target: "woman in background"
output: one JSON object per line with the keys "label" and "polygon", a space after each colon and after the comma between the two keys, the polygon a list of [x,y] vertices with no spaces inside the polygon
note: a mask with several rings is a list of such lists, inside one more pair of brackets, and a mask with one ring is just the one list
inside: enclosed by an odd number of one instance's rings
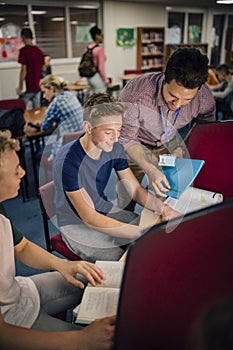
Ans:
{"label": "woman in background", "polygon": [[92,42],[88,47],[89,48],[93,48],[92,55],[93,53],[93,60],[94,64],[98,67],[98,72],[92,77],[87,79],[90,86],[93,93],[101,93],[106,92],[107,88],[111,88],[111,84],[109,79],[106,74],[105,69],[105,65],[106,57],[104,52],[104,48],[99,45],[103,43],[103,35],[102,30],[95,25],[95,26],[90,29],[90,34],[93,40],[93,44]]}

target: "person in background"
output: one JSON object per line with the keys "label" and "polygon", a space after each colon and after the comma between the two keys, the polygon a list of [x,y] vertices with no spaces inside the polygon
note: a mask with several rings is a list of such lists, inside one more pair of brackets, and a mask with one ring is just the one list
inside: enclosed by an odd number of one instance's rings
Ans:
{"label": "person in background", "polygon": [[71,250],[83,259],[91,261],[100,260],[119,260],[130,243],[141,235],[145,231],[139,225],[139,216],[134,213],[122,210],[115,205],[107,198],[106,190],[112,171],[116,173],[125,189],[133,198],[139,204],[158,213],[164,221],[180,215],[140,185],[129,168],[123,147],[117,142],[120,133],[125,107],[106,93],[94,93],[84,103],[84,124],[85,134],[75,141],[64,146],[56,156],[53,165],[53,177],[55,189],[54,203],[59,227],[64,241]]}
{"label": "person in background", "polygon": [[208,72],[208,78],[206,83],[209,88],[211,88],[215,87],[219,85],[219,81],[214,69],[209,67]]}
{"label": "person in background", "polygon": [[[145,174],[148,175],[150,185],[156,194],[165,198],[170,185],[158,164],[158,159],[160,154],[169,153],[179,157],[184,157],[186,150],[184,140],[194,123],[199,122],[210,122],[216,120],[216,112],[215,101],[210,90],[205,83],[208,77],[208,58],[197,49],[184,47],[177,50],[172,54],[168,61],[164,72],[154,73],[146,73],[129,81],[120,93],[119,100],[127,104],[128,108],[124,117],[120,136],[120,140],[127,154],[129,165],[140,184]],[[118,190],[118,205],[123,208],[134,210],[135,203],[131,201],[126,192],[121,190],[121,185]]]}
{"label": "person in background", "polygon": [[[67,82],[61,80],[54,75],[48,75],[40,81],[41,89],[43,93],[43,97],[50,102],[48,109],[47,109],[45,117],[41,124],[37,123],[43,131],[47,131],[53,128],[55,129],[56,137],[56,142],[52,143],[52,148],[46,147],[46,153],[47,151],[49,157],[49,161],[53,160],[56,154],[62,145],[64,132],[65,133],[78,131],[83,129],[83,112],[82,107],[77,97],[73,95],[70,91],[66,90]],[[44,150],[41,148],[40,152]],[[39,154],[36,156],[39,157]]]}
{"label": "person in background", "polygon": [[95,25],[95,26],[90,29],[90,34],[94,42],[87,46],[90,48],[94,48],[92,52],[94,65],[98,66],[98,71],[93,77],[89,78],[88,79],[88,83],[90,86],[92,94],[93,93],[106,92],[107,89],[111,88],[111,83],[105,72],[105,65],[106,57],[104,52],[104,48],[99,45],[103,43],[103,35],[102,30]]}
{"label": "person in background", "polygon": [[233,112],[233,75],[232,75],[228,65],[224,64],[222,64],[216,68],[216,72],[219,80],[220,81],[220,85],[216,87],[211,88],[212,93],[214,97],[216,100],[216,110],[217,120],[221,120],[224,119],[224,114]]}
{"label": "person in background", "polygon": [[42,79],[46,76],[52,74],[51,61],[51,56],[47,54],[44,54],[44,63],[42,67],[41,75],[41,79]]}
{"label": "person in background", "polygon": [[[51,61],[51,56],[47,54],[44,54],[44,65],[42,67],[41,75],[41,79],[42,79],[48,75],[52,74]],[[41,92],[41,106],[47,106],[49,105],[49,101],[44,98],[43,97],[43,92]]]}
{"label": "person in background", "polygon": [[[114,322],[114,317],[108,317],[95,321],[89,326],[83,329],[73,324],[51,316],[76,306],[80,303],[84,287],[89,281],[93,286],[104,281],[104,277],[102,271],[92,263],[81,261],[68,261],[55,256],[30,241],[19,232],[12,224],[6,215],[2,202],[17,196],[21,180],[25,173],[21,166],[16,152],[19,148],[17,141],[11,138],[11,134],[8,130],[0,133],[0,253],[1,273],[0,296],[0,338],[1,350],[29,350],[33,349],[42,350],[85,349],[94,350],[111,349],[113,344]],[[20,276],[15,276],[15,259],[33,268],[53,271],[26,277]]]}
{"label": "person in background", "polygon": [[[44,63],[44,55],[42,50],[37,46],[33,44],[33,36],[32,32],[30,28],[25,27],[21,31],[21,37],[25,45],[19,51],[18,61],[21,65],[20,73],[19,78],[19,85],[17,91],[19,96],[24,99],[27,109],[40,107],[41,101],[41,96],[40,87],[39,83],[41,78],[41,73],[42,67]],[[26,90],[24,93],[24,82],[25,80]]]}

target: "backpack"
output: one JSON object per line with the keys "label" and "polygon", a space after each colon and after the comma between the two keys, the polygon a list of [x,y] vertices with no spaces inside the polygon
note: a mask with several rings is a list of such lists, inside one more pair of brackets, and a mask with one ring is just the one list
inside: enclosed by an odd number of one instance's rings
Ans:
{"label": "backpack", "polygon": [[93,46],[95,47],[89,48],[87,46],[87,50],[83,53],[78,69],[79,73],[81,77],[85,77],[90,78],[95,75],[95,74],[98,70],[98,67],[94,65],[93,60],[92,52],[94,48],[98,46],[98,45]]}
{"label": "backpack", "polygon": [[20,108],[15,106],[13,109],[5,111],[4,112],[0,117],[0,130],[4,131],[5,130],[10,130],[13,138],[16,138],[24,134],[24,124],[25,126],[24,111]]}

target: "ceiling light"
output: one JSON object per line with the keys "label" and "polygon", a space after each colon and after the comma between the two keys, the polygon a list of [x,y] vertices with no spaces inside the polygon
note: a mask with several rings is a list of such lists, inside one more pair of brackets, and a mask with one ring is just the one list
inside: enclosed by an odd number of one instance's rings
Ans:
{"label": "ceiling light", "polygon": [[0,17],[0,21],[4,21],[6,19],[4,17]]}
{"label": "ceiling light", "polygon": [[61,22],[64,21],[64,17],[54,17],[50,19],[52,20],[51,21],[57,22]]}
{"label": "ceiling light", "polygon": [[85,9],[98,9],[98,6],[94,5],[77,5],[74,7],[78,8]]}
{"label": "ceiling light", "polygon": [[233,0],[217,0],[216,2],[219,4],[233,4]]}
{"label": "ceiling light", "polygon": [[40,10],[32,10],[32,14],[35,15],[41,15],[46,14],[46,11]]}

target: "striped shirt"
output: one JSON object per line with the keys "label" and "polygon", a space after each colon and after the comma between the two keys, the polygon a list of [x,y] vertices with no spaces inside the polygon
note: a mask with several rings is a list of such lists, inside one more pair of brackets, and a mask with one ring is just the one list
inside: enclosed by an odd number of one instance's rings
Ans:
{"label": "striped shirt", "polygon": [[78,131],[83,129],[83,112],[82,107],[78,99],[71,92],[67,91],[62,91],[59,95],[55,97],[49,106],[44,119],[41,125],[41,130],[45,131],[49,130],[55,121],[58,128],[56,129],[57,139],[52,148],[51,154],[55,155],[62,145],[64,133]]}
{"label": "striped shirt", "polygon": [[[130,80],[121,92],[119,97],[120,101],[125,102],[127,109],[126,114],[124,118],[120,137],[120,141],[126,149],[132,145],[142,143],[155,147],[159,147],[168,141],[165,131],[169,131],[170,141],[174,138],[178,130],[185,126],[194,119],[198,122],[210,122],[216,120],[216,111],[215,102],[211,92],[205,84],[201,86],[197,93],[190,103],[181,107],[178,118],[173,126],[177,111],[170,110],[163,98],[162,93],[162,88],[164,80],[164,73],[148,73]],[[164,131],[164,126],[161,113],[161,108],[166,124],[166,129]]]}

